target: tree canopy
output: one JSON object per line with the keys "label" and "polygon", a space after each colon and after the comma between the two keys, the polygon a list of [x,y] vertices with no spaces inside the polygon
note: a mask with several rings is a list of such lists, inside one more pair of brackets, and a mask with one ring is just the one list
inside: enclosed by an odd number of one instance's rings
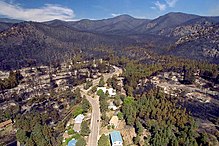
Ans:
{"label": "tree canopy", "polygon": [[98,142],[98,146],[110,146],[109,136],[107,136],[103,134],[103,136],[102,134]]}

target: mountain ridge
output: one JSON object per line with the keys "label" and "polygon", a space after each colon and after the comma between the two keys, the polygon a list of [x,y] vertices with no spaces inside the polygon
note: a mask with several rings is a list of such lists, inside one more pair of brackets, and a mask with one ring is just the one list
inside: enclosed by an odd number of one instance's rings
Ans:
{"label": "mountain ridge", "polygon": [[0,22],[9,23],[19,23],[24,21],[22,20],[15,19],[5,18],[0,18]]}
{"label": "mountain ridge", "polygon": [[[124,34],[122,35],[133,34],[145,34],[149,33],[152,34],[156,34],[170,36],[173,34],[169,34],[175,30],[172,29],[176,29],[176,28],[186,24],[193,25],[197,24],[199,21],[208,22],[212,24],[218,23],[219,21],[219,16],[217,17],[205,16],[201,16],[192,14],[188,14],[179,12],[171,12],[157,18],[150,20],[152,19],[138,19],[126,14],[121,15],[111,18],[96,20],[83,19],[78,21],[64,21],[56,19],[51,21],[41,22],[44,24],[55,26],[62,25],[67,26],[73,29],[77,29],[81,31],[83,31],[104,34],[119,35]],[[0,27],[0,31],[8,28],[12,25],[7,24],[3,24],[5,23],[5,21],[1,21],[6,19],[0,19]],[[11,22],[22,21],[20,20],[13,20],[12,18]],[[11,19],[7,19],[8,22]]]}
{"label": "mountain ridge", "polygon": [[[43,64],[53,61],[63,61],[63,58],[69,57],[78,52],[83,52],[83,54],[89,57],[96,56],[108,57],[110,53],[114,52],[119,55],[124,55],[133,58],[145,58],[144,54],[148,51],[160,55],[166,55],[185,56],[186,58],[193,59],[204,60],[216,63],[219,58],[216,51],[219,51],[219,46],[217,41],[218,35],[213,36],[213,32],[219,29],[213,25],[219,26],[219,17],[206,17],[181,13],[170,13],[153,20],[137,19],[127,15],[118,16],[113,18],[100,20],[89,20],[85,19],[80,21],[73,21],[69,22],[58,20],[43,22],[44,23],[27,21],[12,24],[10,23],[0,22],[0,69],[7,69],[20,67],[26,64],[31,60]],[[126,51],[126,48],[132,48],[135,54]],[[204,45],[198,47],[194,47],[199,43]],[[216,41],[210,41],[204,38],[210,38]],[[178,44],[179,40],[186,40]],[[193,56],[189,55],[190,51],[194,54]],[[207,30],[212,28],[212,32]],[[156,26],[152,24],[156,22]],[[176,18],[173,16],[179,16]]]}

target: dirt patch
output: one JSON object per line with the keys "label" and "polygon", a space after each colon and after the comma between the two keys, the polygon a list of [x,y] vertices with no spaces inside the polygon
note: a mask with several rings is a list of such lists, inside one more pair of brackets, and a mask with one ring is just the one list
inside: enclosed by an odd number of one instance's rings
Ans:
{"label": "dirt patch", "polygon": [[112,117],[113,115],[114,117],[115,111],[109,110],[106,112],[107,118],[108,116],[110,120]]}
{"label": "dirt patch", "polygon": [[0,145],[6,145],[7,143],[11,143],[10,142],[15,140],[17,138],[15,136],[16,132],[14,130],[13,126],[9,126],[4,129],[5,130],[0,131],[0,136],[1,142],[0,140]]}
{"label": "dirt patch", "polygon": [[127,128],[123,129],[120,131],[123,139],[124,145],[125,146],[129,145],[133,145],[133,138],[136,137],[135,129],[132,127],[125,127]]}

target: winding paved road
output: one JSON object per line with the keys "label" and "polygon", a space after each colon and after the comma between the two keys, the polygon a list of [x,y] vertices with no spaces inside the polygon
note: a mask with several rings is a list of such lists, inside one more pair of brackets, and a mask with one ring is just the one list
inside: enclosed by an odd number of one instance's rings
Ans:
{"label": "winding paved road", "polygon": [[[79,85],[81,86],[77,86],[81,89],[81,92],[82,96],[86,96],[87,99],[90,103],[92,107],[92,111],[91,122],[90,128],[91,132],[89,136],[88,143],[87,145],[90,146],[96,146],[98,145],[98,141],[100,125],[100,118],[101,114],[100,112],[99,97],[91,98],[93,97],[89,96],[87,92],[90,90],[84,90],[83,87],[83,85]],[[122,73],[122,69],[119,68],[115,66],[113,66],[115,70],[113,73],[111,73],[103,74],[105,82],[108,78],[110,78],[114,75],[120,76],[118,75]],[[98,85],[100,78],[93,80],[93,86],[94,86]]]}

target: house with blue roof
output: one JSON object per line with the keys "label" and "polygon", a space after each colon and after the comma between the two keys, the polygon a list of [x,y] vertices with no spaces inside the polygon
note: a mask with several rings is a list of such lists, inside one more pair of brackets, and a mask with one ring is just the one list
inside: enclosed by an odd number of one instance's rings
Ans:
{"label": "house with blue roof", "polygon": [[76,146],[76,144],[77,140],[73,139],[68,142],[68,146]]}
{"label": "house with blue roof", "polygon": [[114,146],[123,146],[123,142],[121,134],[119,131],[114,131],[110,133],[111,145]]}

